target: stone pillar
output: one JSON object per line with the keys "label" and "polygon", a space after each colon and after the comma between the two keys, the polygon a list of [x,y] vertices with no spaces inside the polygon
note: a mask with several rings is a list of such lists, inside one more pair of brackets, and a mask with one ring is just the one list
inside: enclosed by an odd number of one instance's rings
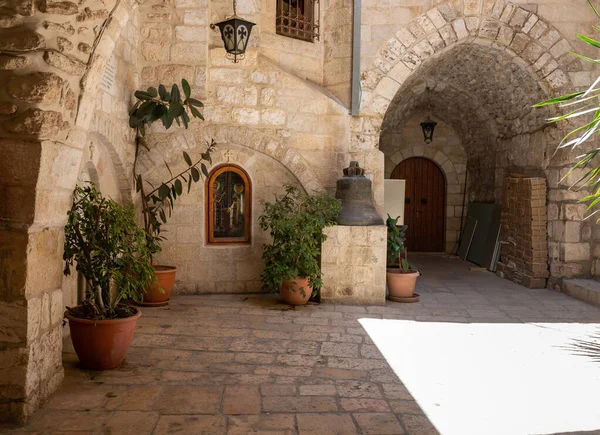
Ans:
{"label": "stone pillar", "polygon": [[497,269],[499,274],[508,279],[530,288],[545,288],[549,274],[548,267],[547,221],[546,208],[546,181],[542,178],[527,178],[509,175],[505,179],[503,188],[501,234],[502,239],[501,258]]}
{"label": "stone pillar", "polygon": [[321,301],[326,302],[346,304],[384,305],[386,298],[386,255],[387,229],[383,224],[378,226],[337,226],[326,228],[324,233],[328,236],[322,247],[322,257],[321,262],[323,285],[321,292]]}
{"label": "stone pillar", "polygon": [[61,383],[63,378],[61,321],[64,308],[62,293],[62,263],[63,227],[76,179],[100,77],[122,26],[127,20],[126,0],[109,10],[104,2],[95,0],[82,5],[67,1],[45,1],[37,2],[17,0],[5,4],[0,43],[0,154],[5,156],[5,163],[0,174],[0,422],[23,423]]}

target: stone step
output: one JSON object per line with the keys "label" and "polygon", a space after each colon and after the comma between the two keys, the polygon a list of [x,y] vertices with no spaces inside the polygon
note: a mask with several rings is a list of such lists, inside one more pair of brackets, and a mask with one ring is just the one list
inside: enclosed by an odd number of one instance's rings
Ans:
{"label": "stone step", "polygon": [[591,304],[600,307],[600,282],[589,279],[569,279],[563,281],[563,292],[573,297]]}

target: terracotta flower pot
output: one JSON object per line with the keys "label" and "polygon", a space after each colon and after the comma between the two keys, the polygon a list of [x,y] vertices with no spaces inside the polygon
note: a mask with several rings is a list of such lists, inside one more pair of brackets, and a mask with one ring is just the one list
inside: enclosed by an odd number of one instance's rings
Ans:
{"label": "terracotta flower pot", "polygon": [[394,268],[388,267],[386,274],[387,283],[390,297],[407,298],[414,296],[413,295],[417,279],[420,274],[418,271],[410,270],[406,273],[402,273],[399,267]]}
{"label": "terracotta flower pot", "polygon": [[167,305],[175,280],[177,269],[176,267],[172,266],[155,265],[154,268],[158,281],[154,282],[151,287],[146,288],[143,301],[143,305]]}
{"label": "terracotta flower pot", "polygon": [[132,340],[137,320],[141,316],[141,312],[138,308],[130,307],[136,310],[136,314],[127,318],[103,320],[91,320],[74,317],[69,311],[64,314],[69,322],[72,343],[82,365],[87,368],[97,370],[105,370],[117,367],[125,357]]}
{"label": "terracotta flower pot", "polygon": [[[289,280],[284,280],[280,289],[280,294],[285,302],[291,305],[303,305],[307,303],[312,294],[312,288],[309,284],[309,278],[305,277],[296,277]],[[301,290],[301,289],[304,289],[304,297]]]}

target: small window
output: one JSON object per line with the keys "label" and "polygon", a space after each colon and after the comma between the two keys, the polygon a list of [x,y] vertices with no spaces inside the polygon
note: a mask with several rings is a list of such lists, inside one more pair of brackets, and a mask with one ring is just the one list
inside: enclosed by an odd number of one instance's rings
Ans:
{"label": "small window", "polygon": [[318,0],[277,0],[276,25],[276,33],[282,35],[311,42],[315,39],[319,40],[319,9]]}
{"label": "small window", "polygon": [[212,171],[207,182],[207,231],[208,235],[207,239],[209,244],[222,244],[249,243],[251,231],[251,184],[247,173],[239,167],[227,164],[219,166]]}

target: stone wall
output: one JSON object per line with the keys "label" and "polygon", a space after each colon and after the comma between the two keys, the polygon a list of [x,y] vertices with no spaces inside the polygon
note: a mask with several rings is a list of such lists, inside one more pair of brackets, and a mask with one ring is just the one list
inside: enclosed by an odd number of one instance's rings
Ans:
{"label": "stone wall", "polygon": [[503,186],[502,201],[501,240],[501,255],[497,270],[499,275],[529,288],[546,288],[548,273],[548,253],[547,230],[546,201],[546,180],[542,178],[529,178],[516,174],[507,175]]}
{"label": "stone wall", "polygon": [[23,422],[59,386],[63,376],[61,360],[62,338],[61,324],[63,311],[62,276],[62,250],[64,221],[79,168],[97,88],[106,62],[131,11],[128,1],[108,6],[99,2],[79,6],[71,2],[41,2],[19,1],[4,5],[2,19],[3,37],[0,43],[0,107],[0,152],[14,157],[0,176],[2,196],[0,211],[0,257],[2,271],[0,283],[0,421]]}
{"label": "stone wall", "polygon": [[428,145],[424,142],[422,129],[420,125],[426,118],[428,112],[421,112],[410,118],[400,130],[384,131],[381,136],[380,150],[385,154],[385,179],[390,178],[392,172],[399,163],[408,158],[415,157],[424,157],[433,161],[440,167],[444,174],[446,182],[445,239],[445,252],[450,253],[456,252],[460,229],[460,221],[463,214],[463,196],[465,188],[465,175],[467,159],[466,153],[461,145],[461,139],[451,127],[442,121],[439,122],[435,129],[433,141]]}
{"label": "stone wall", "polygon": [[387,228],[383,226],[335,226],[326,228],[324,233],[328,236],[322,247],[322,274],[323,286],[321,290],[321,301],[327,303],[384,305],[386,298],[386,258]]}
{"label": "stone wall", "polygon": [[[167,239],[162,245],[163,252],[155,257],[155,263],[178,266],[177,277],[174,293],[179,294],[235,293],[260,292],[262,286],[260,278],[263,268],[262,253],[264,244],[269,242],[268,233],[263,232],[258,225],[258,219],[263,209],[261,201],[274,201],[275,195],[284,194],[283,184],[289,184],[302,187],[295,176],[284,166],[273,158],[246,147],[238,145],[221,143],[218,150],[213,157],[213,164],[209,168],[225,163],[235,164],[241,167],[248,173],[252,187],[251,226],[251,243],[238,245],[208,245],[207,241],[205,195],[206,191],[205,185],[201,182],[192,187],[191,192],[179,199],[172,215],[162,233]],[[158,167],[145,176],[148,180],[154,183],[166,176],[166,169]],[[180,157],[176,155],[175,159],[168,163],[173,171],[184,170]],[[187,150],[192,158],[204,151],[204,143],[198,147]]]}

